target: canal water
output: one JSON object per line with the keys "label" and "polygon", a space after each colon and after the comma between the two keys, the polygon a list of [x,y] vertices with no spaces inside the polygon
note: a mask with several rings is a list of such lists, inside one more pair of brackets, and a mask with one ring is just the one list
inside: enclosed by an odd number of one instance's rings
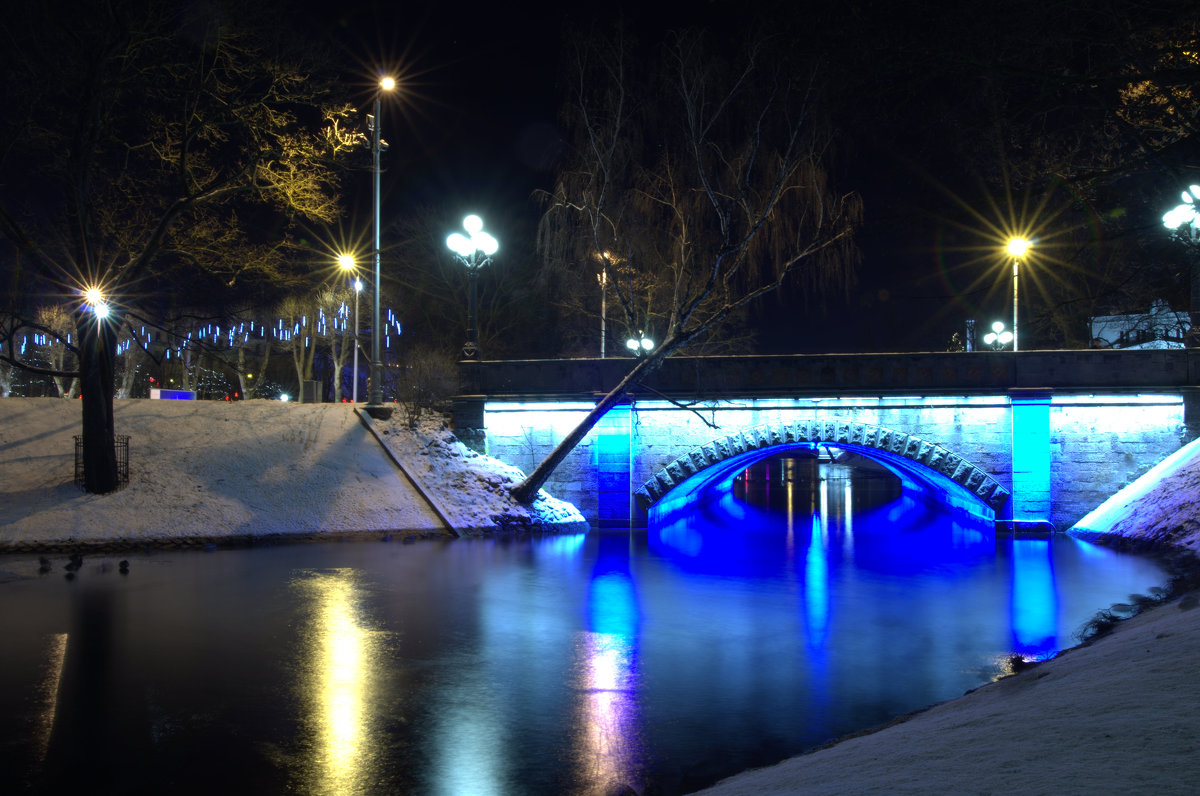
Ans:
{"label": "canal water", "polygon": [[444,542],[350,542],[249,549],[128,555],[129,573],[119,571],[117,557],[92,557],[68,580],[60,556],[46,575],[30,559],[0,559],[0,762],[9,792],[337,794],[591,794],[623,784],[640,793],[683,794],[750,767],[767,765],[832,738],[963,693],[1002,674],[1012,653],[1035,659],[1075,643],[1074,634],[1094,612],[1165,582],[1154,561],[1117,554],[1063,537],[1015,540],[901,495],[886,475],[830,463],[779,459],[739,477],[731,493],[697,505],[688,515],[646,531]]}

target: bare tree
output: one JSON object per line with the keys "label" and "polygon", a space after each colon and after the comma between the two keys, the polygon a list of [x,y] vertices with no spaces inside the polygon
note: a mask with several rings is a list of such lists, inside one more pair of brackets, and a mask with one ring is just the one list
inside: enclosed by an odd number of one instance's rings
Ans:
{"label": "bare tree", "polygon": [[[0,124],[0,230],[22,254],[18,265],[45,290],[54,284],[75,294],[92,287],[102,292],[109,312],[104,318],[76,299],[74,305],[82,391],[85,488],[99,494],[117,488],[113,419],[114,353],[123,316],[153,293],[180,290],[186,277],[207,269],[226,285],[277,275],[287,264],[278,257],[239,257],[231,248],[245,237],[225,231],[242,228],[241,211],[329,221],[338,213],[336,159],[362,139],[346,131],[351,108],[334,104],[329,83],[320,79],[314,51],[281,29],[287,16],[269,8],[239,6],[236,13],[222,1],[182,7],[146,0],[110,0],[8,9],[0,22],[0,57],[12,95]],[[37,201],[30,201],[27,192],[4,187],[37,183]]]}
{"label": "bare tree", "polygon": [[619,261],[621,277],[608,286],[626,328],[653,334],[654,345],[513,493],[522,502],[531,502],[546,479],[595,424],[629,390],[658,369],[669,355],[699,342],[758,299],[781,288],[790,279],[809,289],[847,287],[853,255],[852,232],[861,212],[857,195],[831,191],[824,166],[832,139],[816,110],[819,88],[817,71],[791,57],[787,43],[760,36],[728,61],[708,47],[701,33],[674,34],[664,48],[662,62],[648,75],[632,75],[631,45],[621,33],[602,45],[582,43],[574,47],[568,121],[576,132],[574,157],[547,198],[540,238],[549,265],[564,268],[606,257]]}

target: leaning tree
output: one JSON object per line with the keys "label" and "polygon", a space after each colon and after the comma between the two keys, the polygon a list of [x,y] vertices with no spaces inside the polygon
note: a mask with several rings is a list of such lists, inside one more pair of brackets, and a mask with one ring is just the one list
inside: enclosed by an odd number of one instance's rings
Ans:
{"label": "leaning tree", "polygon": [[825,170],[833,138],[819,111],[820,79],[817,69],[784,37],[757,36],[727,55],[714,49],[700,32],[672,33],[654,62],[639,61],[627,35],[581,38],[570,49],[569,99],[563,115],[574,135],[572,152],[547,196],[539,240],[549,268],[557,270],[562,285],[590,283],[597,263],[606,264],[607,289],[620,324],[631,332],[654,328],[654,345],[515,490],[516,499],[529,503],[552,472],[608,410],[673,354],[705,339],[756,301],[792,282],[809,291],[849,285],[853,257],[852,232],[861,214],[857,195],[833,191]]}
{"label": "leaning tree", "polygon": [[[82,432],[86,490],[101,494],[117,487],[113,414],[115,343],[123,318],[169,293],[189,290],[189,275],[205,272],[198,284],[228,288],[266,281],[286,281],[289,276],[279,231],[295,218],[329,221],[337,214],[338,157],[355,145],[358,136],[347,131],[350,106],[337,103],[329,81],[320,78],[319,56],[286,26],[287,15],[272,9],[227,3],[166,4],[148,0],[77,1],[64,4],[20,4],[0,18],[1,53],[9,95],[0,129],[0,231],[18,251],[6,280],[9,337],[16,333],[32,305],[53,297],[73,309],[82,397]],[[91,306],[80,298],[89,289],[96,291]]]}

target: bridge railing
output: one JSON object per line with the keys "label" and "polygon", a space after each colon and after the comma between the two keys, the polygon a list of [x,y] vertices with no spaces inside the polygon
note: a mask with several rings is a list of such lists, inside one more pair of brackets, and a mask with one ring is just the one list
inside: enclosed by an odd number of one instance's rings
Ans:
{"label": "bridge railing", "polygon": [[[1011,352],[986,352],[683,357],[669,358],[639,392],[664,396],[763,397],[803,394],[844,396],[935,393],[966,394],[1034,388],[1067,392],[1180,390],[1200,385],[1200,350],[1078,350]],[[587,399],[608,392],[632,366],[629,358],[595,359],[505,360],[460,363],[460,390],[463,397]]]}

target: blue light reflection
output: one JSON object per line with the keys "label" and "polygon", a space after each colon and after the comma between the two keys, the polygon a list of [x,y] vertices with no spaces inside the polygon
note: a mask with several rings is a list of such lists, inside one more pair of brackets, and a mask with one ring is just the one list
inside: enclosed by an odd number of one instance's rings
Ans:
{"label": "blue light reflection", "polygon": [[1013,651],[1029,660],[1039,660],[1050,656],[1062,646],[1058,637],[1058,597],[1049,539],[1011,539],[1012,561],[1012,611]]}

